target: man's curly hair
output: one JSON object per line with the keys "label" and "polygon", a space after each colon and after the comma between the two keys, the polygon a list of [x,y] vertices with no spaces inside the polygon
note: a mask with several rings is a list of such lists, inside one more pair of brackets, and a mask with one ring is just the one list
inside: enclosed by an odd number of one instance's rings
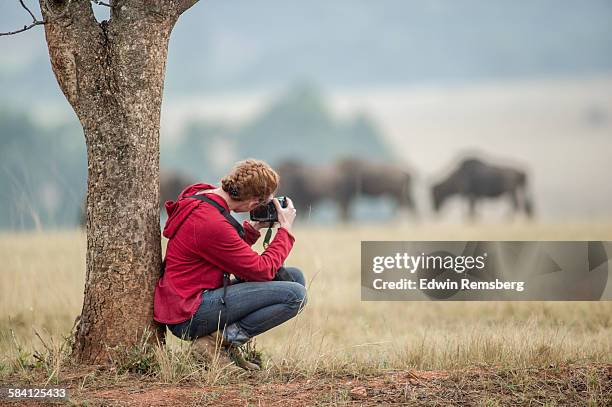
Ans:
{"label": "man's curly hair", "polygon": [[277,189],[279,182],[279,176],[268,164],[263,161],[254,159],[248,159],[237,162],[231,172],[221,179],[222,189],[230,195],[234,200],[241,201],[256,198],[264,201]]}

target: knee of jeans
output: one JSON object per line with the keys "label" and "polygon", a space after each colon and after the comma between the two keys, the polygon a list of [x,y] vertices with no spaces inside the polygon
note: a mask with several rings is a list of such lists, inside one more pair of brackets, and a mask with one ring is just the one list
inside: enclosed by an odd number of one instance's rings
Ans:
{"label": "knee of jeans", "polygon": [[305,286],[305,278],[302,271],[296,267],[284,267],[287,272],[292,276],[295,281],[303,286]]}
{"label": "knee of jeans", "polygon": [[201,321],[191,318],[191,319],[182,323],[177,324],[173,325],[167,325],[170,330],[174,335],[180,339],[190,341],[209,334],[214,331],[209,329],[206,321]]}
{"label": "knee of jeans", "polygon": [[168,325],[167,324],[168,329],[172,332],[173,335],[180,339],[185,340],[190,340],[192,339],[190,335],[190,326],[183,323],[178,324]]}
{"label": "knee of jeans", "polygon": [[289,282],[288,286],[291,293],[291,298],[288,304],[296,309],[300,309],[304,307],[307,302],[307,290],[303,285],[296,282]]}

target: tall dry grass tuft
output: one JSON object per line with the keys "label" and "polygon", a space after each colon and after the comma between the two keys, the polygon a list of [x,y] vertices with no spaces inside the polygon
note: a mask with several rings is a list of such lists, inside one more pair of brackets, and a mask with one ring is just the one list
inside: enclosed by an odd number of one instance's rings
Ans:
{"label": "tall dry grass tuft", "polygon": [[34,351],[33,358],[37,360],[39,364],[37,367],[43,368],[46,372],[47,378],[45,385],[52,384],[60,384],[60,374],[64,366],[69,362],[73,341],[73,337],[72,333],[59,341],[55,340],[52,335],[47,335],[49,339],[47,343],[39,333],[35,329],[35,334],[42,344],[44,348],[44,352]]}
{"label": "tall dry grass tuft", "polygon": [[43,349],[31,351],[19,341],[12,330],[10,331],[12,340],[9,349],[4,356],[3,360],[0,364],[0,377],[14,374],[23,380],[32,381],[34,371],[43,372],[45,377],[43,385],[57,384],[60,383],[62,370],[66,365],[70,363],[70,355],[72,347],[72,336],[68,335],[59,340],[55,339],[52,335],[46,333],[42,336],[36,329],[32,329]]}

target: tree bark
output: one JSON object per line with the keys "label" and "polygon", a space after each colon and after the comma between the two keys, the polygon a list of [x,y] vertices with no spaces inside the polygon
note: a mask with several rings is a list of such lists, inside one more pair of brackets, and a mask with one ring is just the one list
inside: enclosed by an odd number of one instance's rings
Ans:
{"label": "tree bark", "polygon": [[159,200],[159,138],[160,116],[169,35],[179,15],[195,2],[191,1],[113,1],[110,20],[97,23],[89,0],[40,0],[51,64],[61,89],[76,113],[84,130],[88,159],[86,277],[83,308],[77,328],[73,354],[82,363],[106,363],[116,348],[137,345],[146,331],[155,334],[157,327],[153,320],[153,295],[161,263]]}

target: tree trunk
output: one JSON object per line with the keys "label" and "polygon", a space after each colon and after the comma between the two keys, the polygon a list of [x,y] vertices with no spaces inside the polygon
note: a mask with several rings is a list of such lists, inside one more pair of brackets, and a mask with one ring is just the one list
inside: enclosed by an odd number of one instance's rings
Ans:
{"label": "tree trunk", "polygon": [[146,331],[155,334],[157,328],[153,320],[153,293],[158,278],[161,259],[159,200],[159,138],[160,116],[168,41],[171,30],[179,15],[191,5],[193,1],[113,1],[110,20],[99,23],[95,20],[89,0],[40,0],[51,63],[60,87],[75,111],[83,127],[88,157],[86,278],[83,307],[73,349],[76,359],[85,363],[103,363],[108,361],[113,348],[137,345]]}

